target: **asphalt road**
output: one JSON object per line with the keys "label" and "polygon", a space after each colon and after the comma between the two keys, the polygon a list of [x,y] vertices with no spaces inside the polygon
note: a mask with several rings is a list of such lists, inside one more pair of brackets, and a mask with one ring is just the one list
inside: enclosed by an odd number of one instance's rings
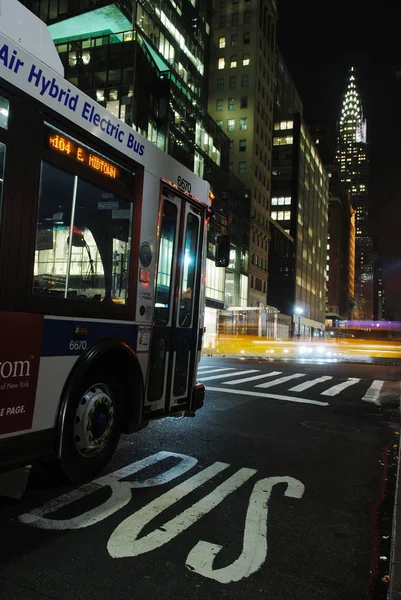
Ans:
{"label": "asphalt road", "polygon": [[376,585],[386,567],[381,541],[389,536],[383,532],[382,508],[391,505],[391,459],[398,449],[401,368],[393,366],[320,364],[203,358],[199,377],[207,386],[205,407],[192,419],[167,419],[153,423],[140,433],[124,437],[111,464],[98,480],[79,488],[56,488],[41,471],[35,471],[21,501],[0,500],[0,600],[130,600],[134,598],[195,599],[354,600],[376,597],[382,588]]}

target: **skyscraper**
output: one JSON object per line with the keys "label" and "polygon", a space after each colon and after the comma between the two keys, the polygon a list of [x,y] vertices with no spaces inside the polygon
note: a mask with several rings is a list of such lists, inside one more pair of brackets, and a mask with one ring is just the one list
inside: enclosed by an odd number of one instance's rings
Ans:
{"label": "skyscraper", "polygon": [[271,219],[279,224],[283,230],[296,243],[289,255],[276,253],[269,258],[273,271],[288,274],[290,280],[283,296],[281,286],[274,288],[269,286],[268,295],[269,303],[282,311],[294,312],[296,306],[303,310],[302,322],[304,335],[312,335],[317,331],[324,331],[325,325],[327,231],[328,224],[329,186],[328,177],[317,148],[303,119],[299,113],[287,115],[281,115],[279,120],[274,122],[273,141],[273,164],[271,210]]}
{"label": "skyscraper", "polygon": [[256,3],[249,0],[216,0],[213,4],[211,24],[211,50],[210,55],[208,112],[231,140],[229,169],[251,190],[251,216],[248,306],[265,305],[267,292],[270,190],[272,151],[273,104],[277,10],[275,0],[262,0]]}
{"label": "skyscraper", "polygon": [[338,126],[338,136],[337,157],[341,181],[349,192],[352,206],[355,211],[356,242],[355,247],[355,304],[354,317],[360,319],[372,319],[374,310],[374,247],[369,216],[369,199],[368,195],[369,169],[367,134],[367,124],[363,114],[361,98],[358,88],[355,67],[350,67],[345,92],[343,97],[340,120]]}

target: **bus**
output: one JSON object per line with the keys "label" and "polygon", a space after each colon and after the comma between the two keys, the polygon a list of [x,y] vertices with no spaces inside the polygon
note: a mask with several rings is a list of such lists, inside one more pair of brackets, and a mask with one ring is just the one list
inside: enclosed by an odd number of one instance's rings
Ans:
{"label": "bus", "polygon": [[[45,24],[15,0],[7,0],[0,14],[0,440],[0,471],[42,461],[72,482],[89,478],[104,468],[115,451],[121,434],[142,430],[152,419],[181,415],[192,416],[204,403],[204,386],[197,384],[197,366],[201,353],[205,291],[206,236],[211,213],[211,186],[65,80],[63,67]],[[216,265],[228,266],[229,240],[224,233],[217,237]]]}

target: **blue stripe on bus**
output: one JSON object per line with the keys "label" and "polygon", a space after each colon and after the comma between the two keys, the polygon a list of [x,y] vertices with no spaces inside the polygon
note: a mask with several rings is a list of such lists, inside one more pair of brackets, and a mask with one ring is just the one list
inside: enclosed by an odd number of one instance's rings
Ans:
{"label": "blue stripe on bus", "polygon": [[[113,337],[121,338],[135,350],[137,346],[138,328],[136,324],[95,321],[89,321],[73,319],[69,320],[45,318],[44,322],[41,355],[43,357],[60,356],[71,356],[81,354],[87,348],[104,338]],[[76,326],[88,330],[85,334],[76,334]],[[78,342],[82,342],[81,346]]]}

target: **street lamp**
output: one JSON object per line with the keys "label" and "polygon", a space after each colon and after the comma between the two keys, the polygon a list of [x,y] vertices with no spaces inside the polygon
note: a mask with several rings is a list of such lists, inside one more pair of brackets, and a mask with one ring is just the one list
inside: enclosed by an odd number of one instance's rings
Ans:
{"label": "street lamp", "polygon": [[298,331],[297,336],[299,340],[301,336],[301,316],[303,313],[303,309],[300,307],[295,307],[295,313],[297,314],[298,318]]}

